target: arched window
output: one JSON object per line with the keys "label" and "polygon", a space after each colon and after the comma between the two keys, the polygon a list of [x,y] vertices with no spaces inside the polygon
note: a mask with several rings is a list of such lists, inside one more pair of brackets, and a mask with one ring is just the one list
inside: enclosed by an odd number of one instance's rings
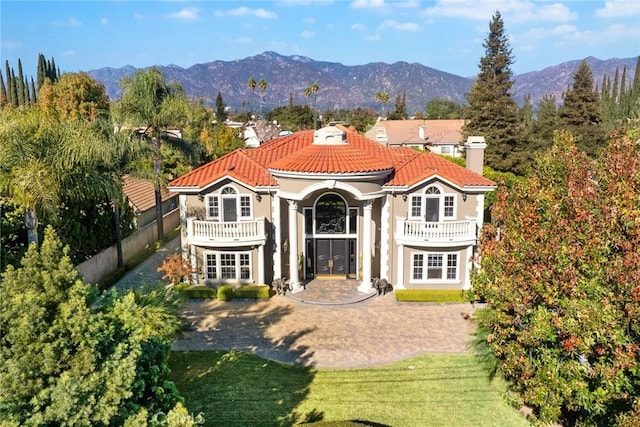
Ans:
{"label": "arched window", "polygon": [[347,208],[346,203],[343,198],[336,194],[326,194],[319,198],[315,206],[316,219],[316,233],[321,234],[346,234],[346,224]]}

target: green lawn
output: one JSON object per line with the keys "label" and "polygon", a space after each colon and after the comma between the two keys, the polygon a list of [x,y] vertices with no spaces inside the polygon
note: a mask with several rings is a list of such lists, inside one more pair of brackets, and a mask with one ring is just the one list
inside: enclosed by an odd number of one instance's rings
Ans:
{"label": "green lawn", "polygon": [[505,427],[530,425],[517,411],[506,403],[504,382],[490,381],[473,356],[437,355],[424,355],[381,367],[346,370],[323,370],[299,368],[272,362],[247,353],[213,351],[209,352],[174,352],[171,357],[172,377],[186,401],[189,412],[195,414],[202,413],[207,426],[289,426],[306,422],[349,420],[360,421],[358,425],[381,426],[457,426],[496,426]]}

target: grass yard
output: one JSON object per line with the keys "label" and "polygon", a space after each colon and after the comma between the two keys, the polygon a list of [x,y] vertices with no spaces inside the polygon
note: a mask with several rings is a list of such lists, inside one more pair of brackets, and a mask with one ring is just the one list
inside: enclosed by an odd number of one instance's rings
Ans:
{"label": "grass yard", "polygon": [[423,355],[392,364],[373,368],[344,370],[319,370],[294,367],[266,360],[248,353],[215,351],[173,352],[171,357],[172,377],[186,401],[186,406],[191,414],[202,413],[207,426],[289,426],[307,422],[354,420],[370,426],[417,426],[422,427],[443,426],[504,427],[531,426],[522,416],[505,402],[505,385],[499,381],[490,381],[473,356],[439,355]]}

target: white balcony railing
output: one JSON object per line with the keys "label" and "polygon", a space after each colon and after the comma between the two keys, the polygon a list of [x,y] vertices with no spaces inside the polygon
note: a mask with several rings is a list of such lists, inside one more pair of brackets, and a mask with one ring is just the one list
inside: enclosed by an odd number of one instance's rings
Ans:
{"label": "white balcony railing", "polygon": [[205,246],[231,246],[241,244],[264,244],[266,240],[265,225],[265,220],[263,216],[254,220],[235,222],[223,222],[189,219],[187,220],[188,238],[191,243],[199,244]]}
{"label": "white balcony railing", "polygon": [[440,222],[432,222],[408,220],[401,218],[397,219],[396,237],[397,243],[406,244],[437,246],[445,246],[455,244],[472,244],[476,239],[476,220]]}

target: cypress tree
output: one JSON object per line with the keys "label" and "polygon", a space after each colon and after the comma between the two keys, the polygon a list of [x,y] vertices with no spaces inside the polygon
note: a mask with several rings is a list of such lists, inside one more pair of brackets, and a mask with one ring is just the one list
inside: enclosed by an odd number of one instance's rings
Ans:
{"label": "cypress tree", "polygon": [[40,89],[44,83],[46,76],[46,60],[43,54],[41,52],[38,57],[37,72],[37,89],[40,90]]}
{"label": "cypress tree", "polygon": [[18,96],[18,104],[20,105],[24,105],[27,103],[25,97],[25,89],[24,76],[20,57],[18,60],[18,80],[17,84]]}
{"label": "cypress tree", "polygon": [[31,77],[31,102],[35,104],[36,102],[37,104],[37,89],[36,91],[35,83],[33,77]]}
{"label": "cypress tree", "polygon": [[7,85],[6,93],[7,99],[7,103],[9,104],[13,104],[12,96],[12,92],[11,88],[12,80],[11,75],[12,77],[11,69],[8,60],[6,60],[5,65],[5,73],[7,81],[6,83]]}
{"label": "cypress tree", "polygon": [[564,95],[564,103],[559,112],[560,126],[574,134],[578,148],[593,157],[606,143],[607,139],[602,120],[600,100],[598,91],[594,89],[593,73],[587,62],[583,59],[573,77],[573,84]]}
{"label": "cypress tree", "polygon": [[3,76],[1,72],[0,73],[0,107],[3,107],[7,102],[7,93],[5,84]]}
{"label": "cypress tree", "polygon": [[13,69],[11,69],[11,79],[10,86],[11,98],[11,102],[14,107],[18,107],[19,105],[19,100],[17,84],[17,79],[16,77]]}
{"label": "cypress tree", "polygon": [[484,136],[487,143],[485,157],[487,165],[499,171],[515,171],[523,157],[518,153],[517,128],[517,115],[518,107],[511,93],[513,84],[511,66],[514,61],[500,12],[496,12],[491,19],[489,35],[483,44],[485,51],[485,56],[481,58],[479,66],[480,71],[471,90],[466,96],[469,105],[467,122],[463,128],[463,135],[465,139],[470,135]]}

